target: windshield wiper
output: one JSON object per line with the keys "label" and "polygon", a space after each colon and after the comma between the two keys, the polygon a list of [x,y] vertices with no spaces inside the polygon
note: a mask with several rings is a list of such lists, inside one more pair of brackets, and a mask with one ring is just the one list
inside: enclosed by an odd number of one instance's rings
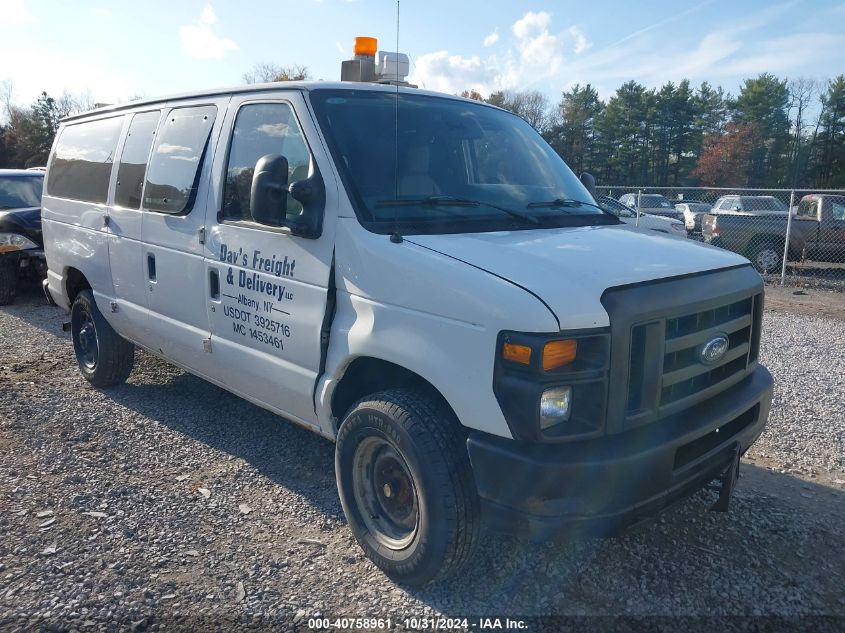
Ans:
{"label": "windshield wiper", "polygon": [[429,206],[436,207],[441,206],[464,207],[473,207],[486,206],[498,210],[511,216],[517,219],[539,225],[539,221],[536,217],[493,204],[489,202],[461,198],[445,195],[434,195],[422,198],[404,199],[382,200],[375,202],[376,206]]}
{"label": "windshield wiper", "polygon": [[592,207],[604,212],[606,212],[606,210],[600,206],[595,204],[574,199],[564,198],[557,198],[547,201],[537,201],[526,204],[528,208],[556,208],[571,207],[576,208],[584,206]]}

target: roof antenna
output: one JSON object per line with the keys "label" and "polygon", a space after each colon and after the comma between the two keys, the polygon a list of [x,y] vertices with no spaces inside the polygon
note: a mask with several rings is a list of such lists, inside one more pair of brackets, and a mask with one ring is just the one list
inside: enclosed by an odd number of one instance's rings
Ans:
{"label": "roof antenna", "polygon": [[[399,191],[399,148],[398,144],[399,126],[399,64],[396,62],[395,95],[395,121],[394,176],[394,199],[398,201]],[[398,244],[403,242],[403,238],[398,229],[398,205],[394,205],[394,231],[390,238],[390,242]],[[396,0],[396,55],[398,61],[399,49],[399,18],[400,0]]]}

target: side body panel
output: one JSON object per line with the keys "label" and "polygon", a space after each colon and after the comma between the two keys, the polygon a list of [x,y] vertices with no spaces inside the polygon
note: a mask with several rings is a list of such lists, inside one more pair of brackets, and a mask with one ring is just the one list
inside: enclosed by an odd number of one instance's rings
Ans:
{"label": "side body panel", "polygon": [[[49,171],[45,179],[45,192],[42,198],[42,226],[48,270],[49,289],[57,304],[66,309],[70,309],[67,290],[68,271],[72,268],[80,271],[90,283],[99,308],[104,314],[108,312],[108,300],[114,296],[109,260],[109,250],[108,205],[56,197],[51,194],[48,187]],[[48,164],[52,164],[61,130],[54,144]],[[105,115],[95,119],[126,117],[122,113]]]}
{"label": "side body panel", "polygon": [[205,305],[206,292],[203,236],[207,200],[210,196],[210,183],[215,151],[225,119],[229,96],[169,103],[167,107],[186,107],[213,104],[217,109],[201,168],[199,186],[193,206],[185,215],[172,215],[146,210],[142,214],[142,267],[147,294],[150,333],[153,341],[152,349],[163,356],[204,375],[214,375],[215,361],[205,350],[210,331]]}
{"label": "side body panel", "polygon": [[[141,209],[125,208],[115,203],[119,175],[117,166],[113,171],[110,189],[109,226],[109,259],[115,300],[118,304],[118,311],[109,314],[109,322],[119,332],[128,339],[149,347],[154,345],[150,324],[147,295],[148,291],[143,262],[142,221],[143,213]],[[130,124],[135,113],[131,113],[127,117],[116,156],[119,163],[126,145]],[[140,112],[161,111],[162,108],[148,108]]]}
{"label": "side body panel", "polygon": [[343,217],[338,220],[336,255],[337,308],[332,328],[325,372],[318,386],[320,423],[325,432],[334,432],[335,422],[331,414],[331,397],[338,382],[351,362],[358,357],[372,357],[395,363],[416,373],[433,385],[446,399],[464,426],[506,437],[511,435],[493,392],[493,364],[498,333],[506,329],[542,332],[559,331],[557,320],[547,307],[528,292],[502,278],[415,244],[408,239],[399,244],[392,243],[387,235],[378,235],[367,231],[352,217]]}
{"label": "side body panel", "polygon": [[[236,97],[230,106],[214,167],[214,180],[206,217],[208,238],[205,251],[202,305],[206,307],[211,331],[211,342],[215,376],[236,392],[245,393],[272,409],[312,427],[318,426],[313,397],[321,366],[321,331],[326,310],[334,247],[338,193],[334,172],[301,93],[297,90]],[[263,226],[250,221],[218,221],[218,212],[222,209],[228,150],[236,117],[243,108],[261,104],[293,109],[312,156],[323,177],[326,197],[322,235],[316,239],[293,236],[288,229]],[[212,282],[220,289],[216,297],[212,291]]]}
{"label": "side body panel", "polygon": [[820,202],[820,218],[813,242],[813,257],[819,261],[830,262],[845,261],[845,221],[842,212],[845,202],[841,197],[821,197]]}

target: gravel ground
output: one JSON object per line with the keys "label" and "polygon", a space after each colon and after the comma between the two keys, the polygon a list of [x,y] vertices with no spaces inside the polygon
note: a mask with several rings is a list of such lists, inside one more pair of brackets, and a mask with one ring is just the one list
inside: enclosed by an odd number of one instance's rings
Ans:
{"label": "gravel ground", "polygon": [[[129,384],[103,393],[88,386],[77,371],[68,335],[59,330],[64,314],[32,293],[0,313],[0,629],[150,630],[307,627],[308,617],[377,616],[394,618],[440,614],[459,617],[560,615],[845,616],[845,458],[845,322],[783,311],[766,313],[763,360],[775,376],[777,389],[769,427],[748,457],[729,515],[706,511],[716,494],[705,490],[651,523],[636,527],[618,538],[538,545],[502,536],[485,537],[475,562],[461,577],[439,587],[410,591],[396,586],[362,556],[343,518],[334,482],[332,444],[140,351]],[[841,619],[824,622],[833,627],[845,626]]]}

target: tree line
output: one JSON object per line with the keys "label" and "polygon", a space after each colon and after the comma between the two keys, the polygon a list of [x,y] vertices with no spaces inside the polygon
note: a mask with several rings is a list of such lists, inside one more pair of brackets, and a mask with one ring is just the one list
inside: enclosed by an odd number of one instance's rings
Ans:
{"label": "tree line", "polygon": [[485,98],[476,91],[465,91],[462,96],[484,101],[515,112],[536,128],[576,173],[589,170],[603,184],[658,186],[683,186],[845,188],[845,75],[825,82],[804,78],[789,80],[765,73],[744,81],[735,97],[706,82],[694,88],[687,79],[651,90],[635,81],[626,82],[604,101],[592,85],[576,85],[562,93],[559,103],[552,105],[540,91],[496,92]]}
{"label": "tree line", "polygon": [[[694,87],[686,80],[650,89],[635,81],[626,82],[604,101],[592,85],[576,85],[562,93],[560,101],[554,105],[539,91],[497,91],[485,98],[476,91],[465,91],[462,96],[487,102],[518,114],[535,128],[576,173],[591,171],[602,185],[683,186],[845,188],[845,74],[825,82],[803,78],[788,80],[765,73],[744,81],[735,97],[706,82]],[[7,122],[0,124],[0,168],[45,166],[61,117],[93,108],[90,91],[77,96],[66,92],[57,99],[44,92],[28,107],[15,106],[10,82],[0,82],[0,106]],[[309,79],[308,67],[259,63],[241,77],[245,83]]]}

